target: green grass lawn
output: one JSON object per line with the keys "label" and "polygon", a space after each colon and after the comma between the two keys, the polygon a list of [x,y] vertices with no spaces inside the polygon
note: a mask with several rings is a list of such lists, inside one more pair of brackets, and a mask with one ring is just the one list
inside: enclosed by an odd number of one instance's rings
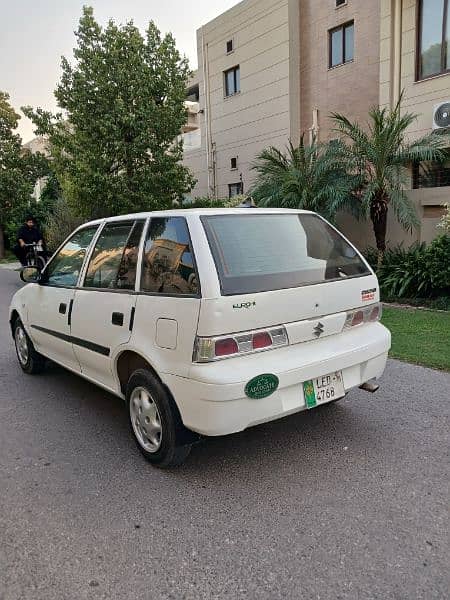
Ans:
{"label": "green grass lawn", "polygon": [[392,348],[390,353],[391,357],[426,366],[450,371],[450,312],[440,312],[416,309],[394,308],[384,307],[382,321],[390,330],[392,334]]}

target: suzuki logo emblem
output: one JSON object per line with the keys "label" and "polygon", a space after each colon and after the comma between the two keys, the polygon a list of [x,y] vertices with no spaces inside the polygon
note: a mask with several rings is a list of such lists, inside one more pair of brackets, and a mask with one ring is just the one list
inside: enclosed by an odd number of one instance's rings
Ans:
{"label": "suzuki logo emblem", "polygon": [[324,331],[324,326],[320,321],[314,328],[314,334],[316,337],[320,337]]}

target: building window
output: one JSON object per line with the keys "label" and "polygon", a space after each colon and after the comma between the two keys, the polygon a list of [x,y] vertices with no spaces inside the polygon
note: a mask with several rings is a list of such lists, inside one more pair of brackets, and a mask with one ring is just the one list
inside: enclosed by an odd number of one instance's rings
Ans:
{"label": "building window", "polygon": [[226,97],[234,95],[240,92],[240,68],[241,67],[237,66],[224,72],[224,76],[225,94]]}
{"label": "building window", "polygon": [[336,0],[335,4],[336,6],[336,8],[338,8],[346,4],[347,4],[347,0]]}
{"label": "building window", "polygon": [[233,170],[237,169],[237,157],[232,157],[230,161],[231,167],[229,167]]}
{"label": "building window", "polygon": [[416,163],[413,167],[413,189],[428,188],[445,187],[450,186],[450,149],[447,153],[447,159],[442,162],[426,162]]}
{"label": "building window", "polygon": [[422,79],[450,71],[450,0],[420,0],[419,7],[419,37],[418,60],[418,79]]}
{"label": "building window", "polygon": [[329,31],[329,68],[331,68],[352,61],[354,57],[354,22],[352,21]]}
{"label": "building window", "polygon": [[227,54],[229,54],[233,52],[234,48],[233,40],[231,39],[226,42],[226,50]]}
{"label": "building window", "polygon": [[239,183],[235,183],[231,184],[228,185],[229,191],[229,198],[232,198],[242,193],[242,184],[240,181]]}

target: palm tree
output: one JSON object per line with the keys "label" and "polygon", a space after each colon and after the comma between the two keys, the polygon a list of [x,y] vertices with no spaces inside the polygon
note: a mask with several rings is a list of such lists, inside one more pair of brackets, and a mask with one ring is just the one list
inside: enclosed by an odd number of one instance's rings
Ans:
{"label": "palm tree", "polygon": [[304,143],[303,135],[298,146],[294,146],[290,140],[285,153],[273,146],[262,151],[257,157],[252,169],[258,174],[250,193],[259,206],[306,209],[320,213],[329,220],[334,221],[337,211],[346,210],[355,213],[358,209],[358,205],[351,193],[359,180],[357,176],[348,174],[337,159],[331,145],[318,144],[314,139],[308,147]]}
{"label": "palm tree", "polygon": [[335,153],[336,161],[344,167],[348,173],[357,173],[360,179],[358,196],[361,203],[361,213],[366,218],[371,217],[378,253],[378,267],[382,263],[386,245],[387,216],[390,205],[400,224],[409,231],[418,226],[419,222],[414,206],[404,191],[410,177],[410,167],[414,162],[425,161],[442,161],[445,155],[442,135],[429,134],[419,139],[409,141],[406,134],[408,127],[416,120],[416,115],[408,113],[402,115],[400,110],[401,98],[393,110],[376,107],[369,112],[369,122],[367,131],[341,114],[333,113],[332,116],[336,124],[336,131],[342,135],[341,141],[332,147]]}

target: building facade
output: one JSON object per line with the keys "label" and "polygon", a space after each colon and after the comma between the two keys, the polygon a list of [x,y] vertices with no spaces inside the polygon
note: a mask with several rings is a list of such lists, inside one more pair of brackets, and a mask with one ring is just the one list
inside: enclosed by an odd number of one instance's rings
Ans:
{"label": "building facade", "polygon": [[[408,133],[412,140],[434,129],[436,109],[442,105],[441,124],[450,113],[450,74],[450,0],[285,0],[245,0],[197,31],[199,69],[191,83],[190,97],[199,103],[198,130],[188,133],[184,162],[194,173],[198,181],[191,195],[221,198],[248,191],[254,179],[251,167],[258,153],[271,144],[282,149],[290,138],[295,144],[302,133],[326,142],[336,136],[329,116],[331,112],[340,112],[364,124],[371,107],[378,105],[393,107],[403,92],[401,110],[417,113],[418,118]],[[406,233],[391,214],[388,225],[388,239],[391,244],[430,240],[438,234],[436,226],[443,212],[443,203],[450,201],[450,162],[445,165],[417,165],[412,169],[408,193],[416,206],[421,223],[419,229]],[[354,242],[363,247],[372,241],[370,226],[343,215],[339,220],[340,227]]]}
{"label": "building facade", "polygon": [[197,33],[198,62],[199,68],[188,89],[188,97],[193,98],[197,95],[199,99],[199,117],[200,135],[197,139],[198,144],[185,147],[185,164],[190,167],[198,181],[191,196],[228,197],[248,190],[253,178],[251,168],[252,162],[260,151],[270,145],[284,146],[291,135],[290,122],[290,61],[289,0],[245,0],[201,28]]}

